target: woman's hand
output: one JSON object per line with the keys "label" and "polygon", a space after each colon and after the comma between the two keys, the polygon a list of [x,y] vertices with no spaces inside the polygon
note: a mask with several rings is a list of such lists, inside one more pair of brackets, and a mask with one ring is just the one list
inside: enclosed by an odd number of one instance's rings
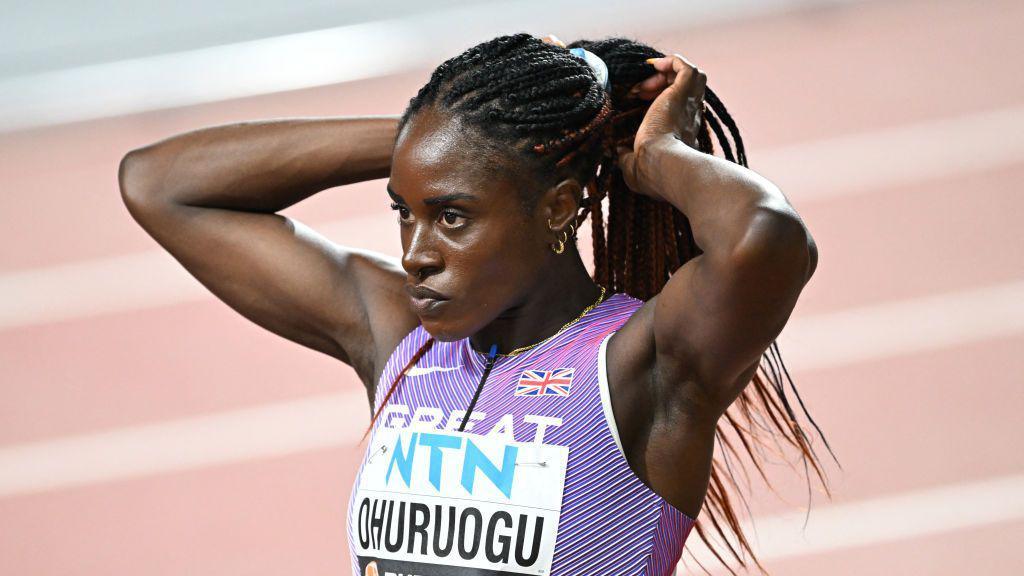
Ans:
{"label": "woman's hand", "polygon": [[704,72],[677,53],[667,56],[648,60],[658,72],[634,86],[630,93],[641,99],[654,99],[647,111],[637,132],[632,149],[620,146],[618,162],[627,185],[634,191],[661,200],[663,199],[650,187],[646,171],[650,170],[642,160],[645,153],[658,146],[673,145],[677,139],[696,150],[696,138],[702,124],[703,101],[707,78]]}
{"label": "woman's hand", "polygon": [[549,34],[540,39],[546,43],[553,44],[561,47],[566,49],[566,44],[553,34]]}

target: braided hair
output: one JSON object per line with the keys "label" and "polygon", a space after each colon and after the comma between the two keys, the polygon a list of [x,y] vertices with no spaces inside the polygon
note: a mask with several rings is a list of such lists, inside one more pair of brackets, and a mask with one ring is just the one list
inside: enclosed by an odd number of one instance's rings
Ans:
{"label": "braided hair", "polygon": [[[506,169],[508,177],[526,179],[536,186],[522,186],[526,190],[541,190],[567,177],[575,177],[587,189],[575,225],[591,217],[595,281],[611,293],[622,292],[645,301],[658,294],[675,270],[702,252],[696,244],[687,217],[670,205],[630,191],[617,164],[617,146],[630,147],[650,102],[629,96],[628,89],[657,72],[647,59],[665,54],[632,39],[615,37],[595,41],[581,40],[562,48],[523,32],[485,41],[440,64],[410,102],[399,121],[398,132],[424,107],[434,106],[461,119],[481,159],[512,159],[517,169]],[[730,457],[740,458],[740,453],[725,434],[730,427],[768,488],[772,487],[763,469],[765,438],[781,449],[780,440],[800,453],[810,490],[809,466],[813,467],[828,497],[832,497],[817,455],[786,394],[786,381],[833,458],[834,453],[803,403],[783,363],[776,341],[767,348],[751,381],[716,426],[716,439],[721,447],[714,459],[703,513],[694,525],[698,534],[722,565],[729,566],[711,543],[705,525],[709,522],[740,566],[747,567],[742,551],[748,552],[762,573],[767,574],[742,531],[728,492],[736,493],[749,513],[749,507],[734,476]],[[714,155],[712,132],[726,159],[747,167],[745,149],[737,126],[716,93],[706,87],[702,126],[695,143],[700,151]],[[566,49],[580,47],[599,55],[607,65],[612,86],[606,92],[589,66]],[[435,339],[429,338],[395,378],[371,420],[364,439],[405,374],[431,347]],[[736,537],[740,552],[727,540],[726,529]],[[524,206],[530,211],[532,198],[524,198]],[[494,170],[502,170],[502,162],[494,162]],[[607,217],[601,204],[607,198]],[[741,465],[749,487],[749,476]]]}

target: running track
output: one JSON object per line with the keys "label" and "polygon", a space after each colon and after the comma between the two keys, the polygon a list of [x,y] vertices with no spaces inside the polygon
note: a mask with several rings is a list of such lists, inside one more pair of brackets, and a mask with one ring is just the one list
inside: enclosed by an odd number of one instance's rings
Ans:
{"label": "running track", "polygon": [[[654,31],[643,39],[684,54],[703,68],[742,128],[752,167],[779,184],[806,220],[820,247],[820,265],[781,340],[784,357],[815,419],[823,427],[845,470],[826,463],[836,496],[832,501],[815,492],[806,531],[801,531],[807,496],[804,482],[781,464],[770,468],[784,503],[755,480],[752,504],[763,557],[774,575],[859,574],[1024,574],[1020,545],[1024,540],[1024,381],[1024,233],[1020,224],[1024,170],[1024,75],[1019,74],[1024,3],[1014,2],[901,2],[861,4],[722,23],[686,33]],[[9,575],[348,574],[344,510],[359,451],[353,446],[368,418],[364,394],[348,368],[253,326],[192,282],[129,218],[116,191],[116,163],[128,149],[177,132],[210,124],[262,117],[398,112],[427,76],[426,70],[329,87],[0,135],[0,533],[0,564]],[[396,237],[379,233],[390,220],[382,180],[326,192],[286,212],[340,241],[397,253]],[[694,533],[687,545],[705,559]]]}

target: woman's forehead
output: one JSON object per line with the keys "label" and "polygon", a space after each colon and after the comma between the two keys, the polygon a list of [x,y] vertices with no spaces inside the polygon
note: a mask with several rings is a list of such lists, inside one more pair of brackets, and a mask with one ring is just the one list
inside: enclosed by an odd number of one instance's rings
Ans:
{"label": "woman's forehead", "polygon": [[[514,195],[519,191],[519,185],[506,177],[503,171],[491,170],[482,162],[467,155],[455,153],[440,157],[428,162],[419,158],[397,157],[392,165],[388,188],[389,192],[408,203],[417,203],[441,196],[461,195],[466,200],[475,200],[492,204],[500,204],[504,198]],[[474,197],[468,199],[465,195]]]}
{"label": "woman's forehead", "polygon": [[408,201],[404,189],[420,198],[435,194],[449,194],[455,192],[466,192],[474,194],[491,204],[521,209],[546,187],[531,170],[535,169],[512,151],[513,144],[495,141],[482,134],[458,115],[436,109],[431,105],[420,110],[407,121],[397,139],[391,167],[391,189]]}
{"label": "woman's forehead", "polygon": [[460,138],[450,130],[444,129],[421,134],[411,132],[396,145],[391,168],[390,190],[406,199],[407,194],[419,196],[457,192],[466,192],[488,197],[515,192],[522,185],[508,176],[512,173],[507,169],[507,158],[496,158],[494,153],[488,153],[465,138]]}
{"label": "woman's forehead", "polygon": [[457,116],[435,113],[432,108],[426,108],[411,118],[398,136],[395,149],[396,160],[422,165],[431,165],[448,162],[464,154],[467,142],[467,131],[465,126]]}

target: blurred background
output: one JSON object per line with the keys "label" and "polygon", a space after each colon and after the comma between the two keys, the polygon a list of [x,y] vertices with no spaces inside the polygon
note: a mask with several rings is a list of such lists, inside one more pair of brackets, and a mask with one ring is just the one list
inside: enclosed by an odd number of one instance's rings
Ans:
{"label": "blurred background", "polygon": [[[362,448],[356,443],[369,418],[365,392],[349,367],[251,325],[199,285],[130,218],[117,191],[117,163],[128,150],[183,131],[221,123],[276,117],[399,113],[439,62],[489,37],[521,31],[573,40],[626,34],[700,65],[740,126],[752,168],[780,185],[819,243],[820,263],[779,343],[805,403],[840,458],[840,471],[816,439],[835,492],[831,500],[782,460],[767,470],[779,494],[753,482],[751,539],[767,567],[776,575],[915,574],[1024,575],[1024,392],[1024,235],[1021,223],[1024,174],[1024,3],[1016,1],[647,0],[586,2],[573,0],[475,1],[234,0],[5,2],[0,30],[0,564],[9,575],[346,575],[345,507]],[[337,241],[399,255],[398,237],[382,180],[325,191],[285,211]],[[693,532],[686,547],[717,575],[719,570]],[[687,552],[680,574],[701,574]]]}

